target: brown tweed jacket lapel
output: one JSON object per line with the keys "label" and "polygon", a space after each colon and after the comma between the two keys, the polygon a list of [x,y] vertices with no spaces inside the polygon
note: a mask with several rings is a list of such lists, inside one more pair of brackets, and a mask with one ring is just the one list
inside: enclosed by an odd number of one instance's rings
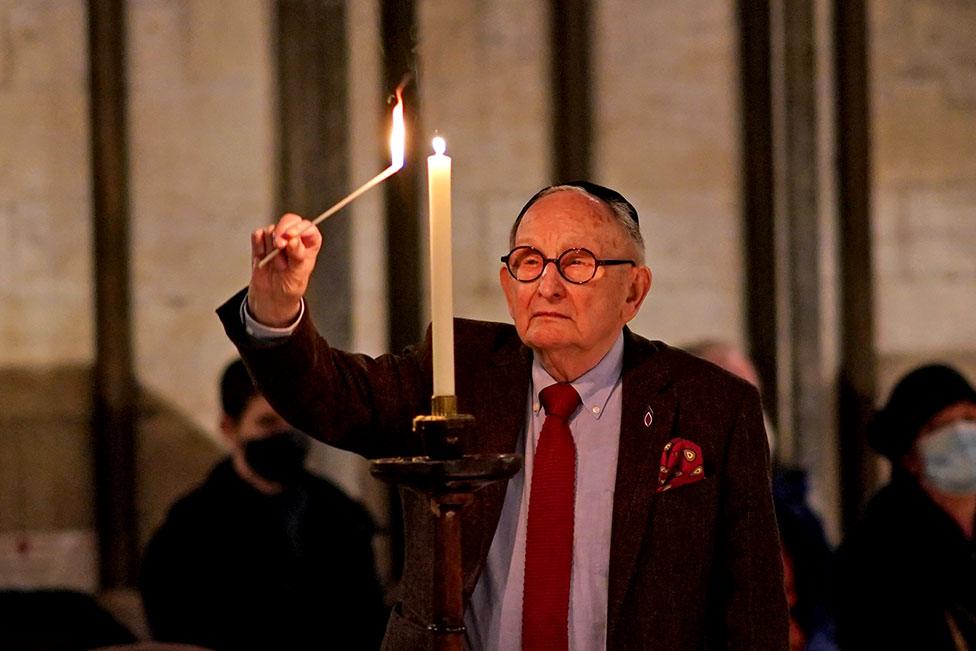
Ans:
{"label": "brown tweed jacket lapel", "polygon": [[668,367],[653,343],[637,337],[625,328],[625,339],[620,443],[614,498],[608,597],[608,648],[612,648],[615,627],[619,625],[620,612],[644,538],[648,533],[655,486],[658,476],[661,450],[671,436],[678,403]]}

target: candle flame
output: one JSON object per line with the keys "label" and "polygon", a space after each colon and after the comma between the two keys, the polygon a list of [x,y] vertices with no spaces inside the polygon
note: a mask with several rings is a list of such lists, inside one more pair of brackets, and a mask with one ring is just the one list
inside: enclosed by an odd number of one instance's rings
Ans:
{"label": "candle flame", "polygon": [[401,169],[404,164],[406,131],[403,110],[403,104],[400,87],[396,91],[397,102],[393,109],[392,120],[392,126],[390,140],[391,162],[391,167],[397,170]]}
{"label": "candle flame", "polygon": [[434,150],[437,155],[443,155],[446,150],[446,141],[440,136],[435,136],[432,140],[432,145]]}

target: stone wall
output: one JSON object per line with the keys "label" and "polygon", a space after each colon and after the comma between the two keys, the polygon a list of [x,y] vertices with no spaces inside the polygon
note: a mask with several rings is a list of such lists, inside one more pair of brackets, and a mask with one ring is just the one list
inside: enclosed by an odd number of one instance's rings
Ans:
{"label": "stone wall", "polygon": [[217,421],[216,379],[233,351],[212,311],[217,305],[247,283],[250,265],[249,232],[273,219],[275,178],[274,113],[269,4],[250,0],[215,3],[208,0],[148,0],[129,4],[130,136],[131,158],[131,249],[136,368],[140,382],[183,411],[202,428],[211,431]]}
{"label": "stone wall", "polygon": [[955,360],[966,366],[971,378],[976,377],[976,341],[973,324],[976,308],[976,84],[976,4],[949,0],[897,0],[871,3],[874,143],[874,201],[879,352],[886,359],[884,389],[900,374],[921,360],[933,358]]}
{"label": "stone wall", "polygon": [[597,180],[621,190],[638,208],[654,283],[642,311],[632,326],[639,334],[678,345],[706,337],[743,342],[742,262],[740,237],[738,160],[739,156],[737,38],[733,3],[711,0],[696,0],[680,3],[642,3],[631,0],[608,0],[596,3],[594,80],[596,153],[594,169]]}
{"label": "stone wall", "polygon": [[0,366],[46,366],[67,363],[86,363],[92,359],[92,289],[90,224],[87,59],[87,34],[84,1],[46,1],[0,0],[0,235],[5,243],[0,260]]}
{"label": "stone wall", "polygon": [[94,544],[88,418],[87,367],[93,356],[89,175],[88,106],[85,3],[0,0],[0,233],[5,243],[0,260],[0,559],[0,583],[10,586],[33,580],[90,588],[94,583]]}

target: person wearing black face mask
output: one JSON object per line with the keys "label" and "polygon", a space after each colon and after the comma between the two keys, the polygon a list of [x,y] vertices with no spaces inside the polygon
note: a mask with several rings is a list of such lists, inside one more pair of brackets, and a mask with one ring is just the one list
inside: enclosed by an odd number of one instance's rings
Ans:
{"label": "person wearing black face mask", "polygon": [[958,371],[940,364],[917,368],[899,381],[883,409],[878,412],[869,431],[869,443],[892,462],[892,480],[868,503],[862,523],[852,531],[838,552],[838,630],[843,649],[906,649],[947,650],[976,649],[976,407],[976,391]]}
{"label": "person wearing black face mask", "polygon": [[259,476],[271,482],[287,485],[299,479],[303,473],[305,460],[309,450],[309,438],[300,431],[292,429],[283,429],[272,433],[262,438],[246,441],[243,446],[245,463]]}
{"label": "person wearing black face mask", "polygon": [[377,648],[386,616],[375,568],[371,544],[373,524],[365,509],[329,482],[304,470],[311,439],[291,427],[258,392],[239,359],[229,365],[221,381],[222,416],[220,429],[229,447],[229,457],[217,465],[203,484],[178,502],[146,548],[139,584],[153,639],[195,644],[214,649],[364,649]]}

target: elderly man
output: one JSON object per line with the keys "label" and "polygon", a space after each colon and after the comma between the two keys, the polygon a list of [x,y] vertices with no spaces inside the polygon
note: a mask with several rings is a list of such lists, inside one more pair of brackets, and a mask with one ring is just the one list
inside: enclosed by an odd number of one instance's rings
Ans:
{"label": "elderly man", "polygon": [[[525,456],[524,469],[506,485],[487,487],[462,515],[467,641],[475,649],[623,649],[786,649],[788,627],[779,547],[770,494],[768,453],[757,392],[752,386],[688,354],[635,335],[625,326],[637,313],[651,285],[635,208],[615,191],[590,182],[574,182],[544,189],[531,198],[516,219],[499,277],[515,326],[456,319],[457,392],[460,409],[477,417],[478,435],[465,442],[465,452],[517,452]],[[293,214],[251,236],[255,261],[275,247],[283,252],[266,268],[254,267],[249,288],[218,309],[227,331],[272,404],[295,425],[325,441],[370,457],[419,453],[420,445],[410,428],[413,415],[430,412],[431,356],[429,340],[402,353],[374,358],[333,350],[314,330],[302,301],[321,241],[320,233]],[[406,491],[407,546],[402,599],[392,613],[385,640],[388,648],[430,648],[435,633],[425,627],[431,608],[429,557],[432,532],[424,500]]]}

